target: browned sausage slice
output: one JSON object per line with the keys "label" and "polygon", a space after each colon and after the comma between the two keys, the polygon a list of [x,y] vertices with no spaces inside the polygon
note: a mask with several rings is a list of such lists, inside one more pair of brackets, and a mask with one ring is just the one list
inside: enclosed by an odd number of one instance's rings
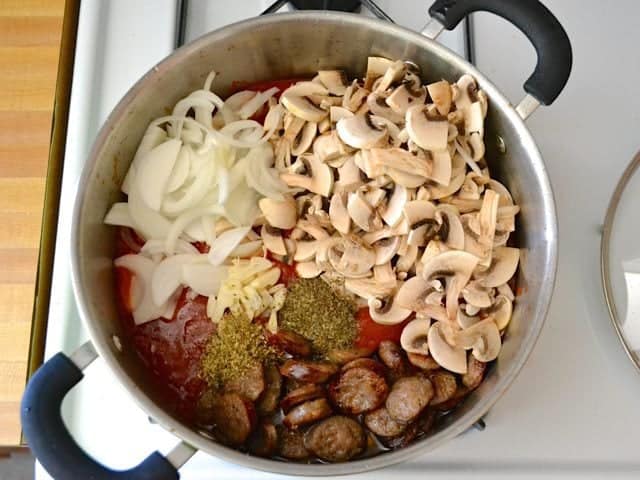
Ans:
{"label": "browned sausage slice", "polygon": [[382,407],[365,415],[364,422],[368,429],[375,434],[382,437],[393,437],[399,435],[404,432],[407,424],[400,423],[394,420],[389,414],[386,408]]}
{"label": "browned sausage slice", "polygon": [[224,393],[214,397],[210,403],[210,412],[211,430],[219,441],[225,444],[236,446],[242,445],[247,439],[255,425],[257,417],[253,404],[247,399],[236,393]]}
{"label": "browned sausage slice", "polygon": [[289,412],[293,407],[301,403],[326,396],[323,388],[314,384],[306,384],[290,392],[280,400],[280,405],[285,414]]}
{"label": "browned sausage slice", "polygon": [[297,333],[286,329],[279,329],[277,333],[272,333],[265,330],[265,334],[267,339],[267,343],[279,350],[297,357],[308,357],[312,352],[311,343],[308,339]]}
{"label": "browned sausage slice", "polygon": [[483,379],[486,368],[486,363],[477,360],[474,356],[470,354],[468,358],[467,373],[462,376],[462,382],[464,386],[471,390],[475,389],[479,386]]}
{"label": "browned sausage slice", "polygon": [[333,364],[325,362],[316,362],[289,359],[280,368],[281,374],[288,378],[292,378],[299,381],[311,383],[325,383],[332,375],[336,373],[338,368]]}
{"label": "browned sausage slice", "polygon": [[429,375],[429,379],[434,387],[434,395],[430,402],[430,405],[439,405],[451,399],[455,395],[457,388],[457,384],[455,376],[453,374],[442,371]]}
{"label": "browned sausage slice", "polygon": [[396,436],[388,438],[382,437],[380,439],[384,445],[388,448],[392,449],[396,449],[403,448],[409,445],[416,437],[420,431],[419,426],[417,422],[412,422],[406,426],[406,429],[400,434]]}
{"label": "browned sausage slice", "polygon": [[361,348],[355,347],[350,349],[338,349],[330,351],[327,355],[328,359],[332,362],[341,365],[347,364],[347,363],[360,358],[368,357],[375,351],[367,348]]}
{"label": "browned sausage slice", "polygon": [[311,455],[304,444],[304,434],[299,431],[292,430],[282,427],[278,429],[279,435],[279,452],[282,457],[292,460],[305,460]]}
{"label": "browned sausage slice", "polygon": [[301,426],[309,424],[330,416],[333,413],[331,407],[325,398],[321,398],[309,401],[296,406],[284,417],[283,422],[284,425],[291,429],[296,429]]}
{"label": "browned sausage slice", "polygon": [[407,357],[410,363],[416,367],[420,369],[428,371],[437,370],[442,367],[429,355],[425,355],[408,352]]}
{"label": "browned sausage slice", "polygon": [[354,368],[365,368],[373,371],[377,373],[382,376],[386,375],[385,374],[385,369],[383,365],[379,362],[370,358],[360,358],[351,361],[344,365],[341,370],[345,371]]}
{"label": "browned sausage slice", "polygon": [[258,412],[262,415],[268,415],[276,411],[281,393],[282,383],[282,378],[277,367],[273,365],[267,365],[264,369],[264,378],[266,387],[261,397],[256,405]]}
{"label": "browned sausage slice", "polygon": [[402,349],[399,345],[392,341],[386,340],[379,343],[378,354],[380,359],[389,369],[398,371],[403,370],[406,366]]}
{"label": "browned sausage slice", "polygon": [[418,376],[400,378],[392,387],[386,401],[386,407],[393,418],[398,421],[404,423],[409,423],[416,418],[429,403],[434,394],[434,387],[428,379]]}
{"label": "browned sausage slice", "polygon": [[364,431],[360,424],[351,418],[340,416],[333,416],[312,427],[305,436],[305,447],[321,459],[331,462],[339,462],[346,461],[361,453],[364,449],[366,445],[366,436]]}
{"label": "browned sausage slice", "polygon": [[264,421],[258,425],[254,432],[250,436],[247,443],[248,449],[252,454],[265,457],[273,456],[278,446],[278,437],[276,427],[270,421]]}
{"label": "browned sausage slice", "polygon": [[338,377],[328,387],[329,393],[334,404],[343,412],[356,415],[374,410],[384,403],[386,397],[388,392],[388,387],[384,377],[369,369],[360,367],[343,370]]}
{"label": "browned sausage slice", "polygon": [[454,395],[448,400],[444,402],[437,405],[433,406],[433,408],[441,412],[446,412],[452,410],[456,407],[469,395],[470,391],[467,387],[461,386],[457,388],[457,389]]}
{"label": "browned sausage slice", "polygon": [[241,376],[227,382],[224,387],[224,391],[231,393],[237,393],[247,398],[252,401],[256,401],[265,389],[265,385],[264,372],[262,364],[256,363],[246,372]]}

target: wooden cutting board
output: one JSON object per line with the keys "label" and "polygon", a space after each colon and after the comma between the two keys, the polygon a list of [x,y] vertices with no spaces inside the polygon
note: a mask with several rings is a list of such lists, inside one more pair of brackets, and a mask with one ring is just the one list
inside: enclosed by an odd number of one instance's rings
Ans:
{"label": "wooden cutting board", "polygon": [[36,280],[53,112],[65,0],[0,0],[0,337],[0,446],[11,446],[20,444],[19,404],[27,374]]}

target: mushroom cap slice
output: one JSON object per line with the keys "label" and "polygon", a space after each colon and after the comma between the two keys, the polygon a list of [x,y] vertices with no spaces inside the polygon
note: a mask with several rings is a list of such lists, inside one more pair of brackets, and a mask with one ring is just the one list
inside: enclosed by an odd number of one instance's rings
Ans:
{"label": "mushroom cap slice", "polygon": [[[391,296],[396,289],[397,281],[389,263],[388,267],[384,266],[374,267],[374,277],[356,279],[348,278],[344,279],[344,286],[346,290],[351,292],[360,297],[368,300],[372,298],[383,298]],[[385,273],[378,273],[381,271]]]}
{"label": "mushroom cap slice", "polygon": [[382,77],[377,80],[372,87],[375,92],[382,92],[386,90],[393,85],[398,82],[402,79],[406,71],[407,67],[405,63],[400,60],[394,62],[387,68]]}
{"label": "mushroom cap slice", "polygon": [[361,175],[361,171],[355,161],[355,156],[349,156],[341,166],[337,168],[338,172],[338,179],[335,183],[335,191],[344,191],[349,192],[354,191],[364,183]]}
{"label": "mushroom cap slice", "polygon": [[280,97],[280,102],[289,112],[298,117],[309,122],[313,122],[317,123],[327,116],[328,112],[318,107],[311,102],[308,97],[314,95],[328,95],[328,90],[318,83],[309,81],[307,82],[299,82],[285,90]]}
{"label": "mushroom cap slice", "polygon": [[[453,170],[451,179],[446,187],[438,185],[429,187],[430,198],[433,200],[438,200],[443,198],[448,197],[454,194],[460,189],[464,182],[466,176],[463,168],[462,170],[458,171]],[[456,157],[460,157],[457,153],[454,157],[454,162]]]}
{"label": "mushroom cap slice", "polygon": [[491,308],[486,311],[491,314],[497,326],[500,331],[504,330],[508,325],[512,317],[513,307],[512,301],[506,295],[498,295],[495,300]]}
{"label": "mushroom cap slice", "polygon": [[[326,250],[327,259],[335,271],[347,278],[361,278],[369,276],[371,270],[375,264],[375,251],[370,247],[363,244],[354,234],[328,243]],[[324,260],[321,255],[321,261]]]}
{"label": "mushroom cap slice", "polygon": [[346,200],[346,196],[344,192],[338,192],[333,195],[330,202],[329,211],[329,217],[333,226],[335,227],[337,231],[343,234],[349,233],[351,226],[351,218],[347,209]]}
{"label": "mushroom cap slice", "polygon": [[436,362],[442,367],[452,372],[462,374],[467,373],[467,356],[464,348],[453,346],[447,342],[441,329],[444,324],[441,322],[437,322],[430,326],[428,334],[428,347],[431,355]]}
{"label": "mushroom cap slice", "polygon": [[442,115],[447,115],[451,109],[452,99],[452,93],[450,84],[445,80],[441,80],[441,81],[429,84],[426,88],[438,111]]}
{"label": "mushroom cap slice", "polygon": [[432,120],[427,117],[426,105],[416,105],[408,108],[405,117],[407,131],[412,141],[425,150],[444,150],[447,148],[448,133],[448,122],[446,119],[442,120]]}
{"label": "mushroom cap slice", "polygon": [[375,212],[371,205],[365,200],[361,190],[356,191],[348,194],[347,209],[349,215],[355,224],[361,229],[366,232],[371,231],[374,227]]}
{"label": "mushroom cap slice", "polygon": [[416,318],[408,323],[404,328],[401,334],[400,341],[401,346],[406,352],[427,355],[429,354],[428,339],[428,334],[431,323],[430,318]]}
{"label": "mushroom cap slice", "polygon": [[263,225],[261,229],[261,237],[265,248],[274,253],[278,255],[287,255],[287,249],[283,237],[282,237],[280,229],[272,227],[268,225]]}
{"label": "mushroom cap slice", "polygon": [[473,271],[476,267],[479,260],[476,256],[464,251],[451,250],[440,254],[432,258],[423,265],[422,276],[425,281],[429,281],[441,277],[447,277],[446,288],[446,309],[449,320],[454,321],[458,310],[458,298],[462,290],[469,280]]}
{"label": "mushroom cap slice", "polygon": [[476,316],[471,316],[464,312],[462,308],[459,308],[457,314],[457,322],[461,329],[466,329],[472,326],[481,321],[480,317]]}
{"label": "mushroom cap slice", "polygon": [[376,256],[375,265],[381,265],[391,261],[398,251],[401,241],[398,235],[397,236],[389,237],[383,238],[377,241],[372,245],[375,251]]}
{"label": "mushroom cap slice", "polygon": [[384,75],[388,68],[393,65],[394,62],[392,60],[382,57],[370,56],[367,60],[367,67],[364,88],[371,89],[374,81]]}
{"label": "mushroom cap slice", "polygon": [[375,115],[385,118],[394,123],[400,123],[404,121],[404,114],[396,112],[386,102],[387,97],[390,95],[382,92],[373,92],[368,95],[366,102],[370,112]]}
{"label": "mushroom cap slice", "polygon": [[266,220],[271,226],[282,229],[290,229],[295,226],[297,219],[297,208],[296,203],[292,196],[288,195],[282,200],[276,200],[266,197],[259,200],[258,204],[260,209],[264,215]]}
{"label": "mushroom cap slice", "polygon": [[483,285],[487,287],[496,287],[507,282],[512,278],[516,271],[518,266],[520,255],[520,249],[509,247],[496,247],[493,252],[491,264],[487,270],[476,275],[477,278],[481,280]]}
{"label": "mushroom cap slice", "polygon": [[296,263],[295,268],[297,275],[301,278],[314,278],[320,275],[323,271],[317,264],[315,261],[309,261],[307,262],[300,262]]}
{"label": "mushroom cap slice", "polygon": [[340,96],[344,95],[347,87],[347,78],[345,72],[342,70],[320,70],[317,75],[319,80],[326,88],[330,94]]}
{"label": "mushroom cap slice", "polygon": [[376,298],[372,298],[368,300],[369,312],[372,319],[377,323],[385,325],[395,325],[403,321],[413,313],[411,310],[400,307],[395,300],[394,297],[388,297],[387,299],[383,300]]}
{"label": "mushroom cap slice", "polygon": [[295,173],[284,172],[280,174],[281,180],[285,182],[288,186],[302,188],[326,197],[330,195],[334,181],[331,167],[322,162],[314,154],[304,154],[297,159],[305,163],[310,171],[308,176]]}
{"label": "mushroom cap slice", "polygon": [[338,106],[331,106],[329,112],[330,119],[331,123],[336,123],[340,120],[344,118],[349,118],[354,116],[353,112],[344,107]]}
{"label": "mushroom cap slice", "polygon": [[310,148],[313,143],[316,136],[318,124],[313,122],[306,122],[300,133],[294,140],[292,144],[291,154],[295,156],[298,156],[306,152]]}
{"label": "mushroom cap slice", "polygon": [[462,295],[467,304],[473,305],[474,307],[481,308],[490,308],[492,303],[489,293],[489,289],[485,287],[478,281],[471,281],[462,289]]}
{"label": "mushroom cap slice", "polygon": [[414,105],[421,105],[425,102],[427,94],[425,87],[421,85],[416,88],[408,84],[404,83],[399,86],[386,98],[386,102],[392,110],[398,114],[405,115],[408,108]]}
{"label": "mushroom cap slice", "polygon": [[385,141],[388,135],[387,129],[377,127],[370,119],[368,114],[354,116],[349,118],[344,118],[338,121],[336,127],[337,132],[341,140],[346,144],[354,148],[365,149],[371,148],[381,144]]}
{"label": "mushroom cap slice", "polygon": [[463,226],[461,222],[458,210],[453,206],[445,204],[442,204],[437,207],[436,215],[436,219],[441,221],[441,227],[438,233],[439,238],[450,248],[458,250],[463,250],[465,245],[465,235]]}
{"label": "mushroom cap slice", "polygon": [[393,192],[387,203],[386,207],[382,213],[381,216],[385,223],[391,227],[393,227],[399,223],[402,218],[403,211],[408,199],[408,191],[403,185],[396,183],[394,186]]}
{"label": "mushroom cap slice", "polygon": [[294,255],[294,260],[297,262],[301,262],[308,261],[314,258],[318,250],[320,245],[318,240],[312,240],[310,241],[300,241],[296,242],[296,247]]}
{"label": "mushroom cap slice", "polygon": [[351,153],[353,151],[342,142],[335,131],[316,137],[313,143],[313,154],[322,162],[328,162],[337,158],[345,156]]}
{"label": "mushroom cap slice", "polygon": [[399,288],[395,298],[396,303],[400,306],[425,315],[441,320],[447,320],[446,311],[440,304],[440,297],[442,293],[437,290],[433,283],[426,282],[424,279],[417,275],[404,282]]}
{"label": "mushroom cap slice", "polygon": [[501,349],[502,341],[499,330],[492,317],[487,318],[463,330],[455,332],[451,335],[455,344],[467,349],[471,347],[473,356],[478,360],[486,363],[496,359]]}
{"label": "mushroom cap slice", "polygon": [[406,203],[403,210],[405,217],[407,220],[410,228],[415,228],[417,224],[429,219],[434,219],[436,212],[436,206],[431,202],[427,200],[414,200]]}

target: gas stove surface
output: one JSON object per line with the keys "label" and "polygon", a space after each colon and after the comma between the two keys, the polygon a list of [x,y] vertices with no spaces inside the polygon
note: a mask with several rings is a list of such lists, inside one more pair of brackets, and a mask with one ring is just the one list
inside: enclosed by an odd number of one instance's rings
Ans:
{"label": "gas stove surface", "polygon": [[[638,450],[640,443],[640,381],[613,332],[602,298],[598,261],[599,227],[611,193],[619,175],[638,147],[640,99],[621,93],[635,91],[634,79],[640,78],[640,63],[620,59],[637,57],[633,46],[640,38],[635,26],[640,6],[631,0],[617,2],[608,8],[617,25],[604,30],[599,10],[577,0],[546,0],[547,5],[564,25],[574,45],[574,71],[567,87],[553,106],[539,109],[527,122],[545,159],[556,196],[560,228],[560,261],[555,295],[545,327],[532,356],[513,385],[487,415],[485,431],[469,431],[435,451],[380,472],[355,475],[359,478],[378,478],[382,475],[431,479],[486,478],[568,478],[595,479],[611,475],[636,479],[640,473]],[[130,85],[174,48],[177,38],[189,41],[213,29],[256,15],[270,6],[271,1],[139,0],[135,2],[86,0],[82,4],[61,204],[71,207],[82,164],[101,123]],[[167,454],[178,439],[149,421],[99,359],[85,371],[85,378],[62,405],[65,421],[80,445],[98,460],[115,469],[131,467],[155,449]],[[517,29],[487,14],[474,17],[471,42],[476,64],[516,103],[522,96],[522,84],[535,64],[534,52]],[[47,345],[47,357],[61,350],[70,353],[88,338],[75,308],[69,275],[70,208],[62,208],[60,217]],[[235,466],[199,452],[180,471],[185,480],[217,478],[284,478]],[[398,24],[419,31],[427,21],[428,2],[420,0],[377,0],[377,4]],[[443,34],[439,40],[461,54],[467,55],[463,29]],[[38,465],[36,479],[50,478]],[[614,72],[617,88],[606,88]],[[183,23],[175,21],[181,10],[187,13]],[[361,6],[361,15],[373,15]]]}

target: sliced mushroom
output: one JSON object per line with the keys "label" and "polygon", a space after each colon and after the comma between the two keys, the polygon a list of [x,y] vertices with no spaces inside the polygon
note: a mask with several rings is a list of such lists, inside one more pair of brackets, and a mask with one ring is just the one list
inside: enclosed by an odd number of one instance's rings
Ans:
{"label": "sliced mushroom", "polygon": [[[402,284],[396,295],[396,303],[400,306],[441,321],[447,321],[446,309],[440,305],[440,298],[443,294],[434,284],[434,282],[427,282],[420,276],[414,276]],[[435,285],[440,285],[439,282]]]}
{"label": "sliced mushroom", "polygon": [[505,284],[500,285],[497,287],[497,291],[499,295],[503,295],[513,302],[515,300],[515,296],[511,288],[508,283],[503,283]]}
{"label": "sliced mushroom", "polygon": [[394,123],[399,123],[404,121],[404,114],[395,111],[385,102],[389,95],[382,92],[372,92],[367,98],[367,106],[372,114],[385,118]]}
{"label": "sliced mushroom", "polygon": [[395,325],[405,320],[412,312],[411,310],[400,307],[395,301],[394,297],[387,297],[386,299],[372,298],[368,300],[369,312],[372,319],[377,323],[385,325]]}
{"label": "sliced mushroom", "polygon": [[393,111],[401,115],[405,115],[409,107],[416,105],[423,105],[426,99],[427,93],[425,87],[418,84],[417,86],[410,83],[404,83],[399,86],[386,98],[386,102]]}
{"label": "sliced mushroom", "polygon": [[407,131],[412,141],[425,150],[445,150],[447,147],[448,131],[448,123],[446,119],[429,119],[427,113],[426,106],[422,105],[416,105],[409,108],[406,113],[405,118]]}
{"label": "sliced mushroom", "polygon": [[313,152],[320,161],[326,163],[339,157],[343,157],[350,154],[353,151],[342,142],[335,131],[319,136],[313,141]]}
{"label": "sliced mushroom", "polygon": [[367,278],[356,279],[346,278],[344,283],[345,289],[360,297],[368,300],[374,298],[384,298],[393,294],[397,285],[397,281],[389,262],[388,264],[375,266],[373,272],[375,276]]}
{"label": "sliced mushroom", "polygon": [[316,82],[300,82],[290,87],[281,94],[280,101],[285,108],[294,115],[309,122],[320,122],[323,118],[327,116],[328,112],[314,105],[308,97],[312,95],[328,95],[328,90]]}
{"label": "sliced mushroom", "polygon": [[336,123],[340,120],[344,118],[349,118],[354,116],[353,112],[344,107],[338,106],[331,106],[330,109],[330,115],[329,113],[331,123]]}
{"label": "sliced mushroom", "polygon": [[490,266],[497,219],[497,214],[499,197],[493,190],[487,190],[484,195],[482,204],[480,210],[477,214],[466,214],[461,219],[465,232],[465,250],[469,251],[480,258],[480,264],[484,266]]}
{"label": "sliced mushroom", "polygon": [[453,87],[453,100],[456,106],[456,109],[462,112],[471,105],[471,103],[476,101],[478,89],[475,80],[471,75],[466,74],[461,76]]}
{"label": "sliced mushroom", "polygon": [[274,253],[278,255],[287,255],[287,249],[283,238],[280,229],[273,227],[269,225],[263,225],[261,229],[261,237],[265,248]]}
{"label": "sliced mushroom", "polygon": [[362,149],[372,148],[385,142],[388,134],[387,129],[377,127],[370,119],[369,114],[365,114],[341,119],[336,126],[337,132],[341,140],[346,144],[352,147]]}
{"label": "sliced mushroom", "polygon": [[371,231],[374,227],[374,221],[376,217],[375,211],[369,203],[365,199],[360,189],[356,191],[348,194],[347,209],[349,215],[355,224],[361,229],[366,232]]}
{"label": "sliced mushroom", "polygon": [[427,85],[427,90],[437,109],[440,115],[446,116],[450,112],[452,101],[452,93],[450,84],[445,79],[440,81]]}
{"label": "sliced mushroom", "polygon": [[320,70],[318,73],[318,79],[326,88],[330,94],[340,96],[344,95],[347,87],[347,80],[345,72],[341,70]]}
{"label": "sliced mushroom", "polygon": [[311,146],[316,136],[317,128],[317,123],[311,122],[306,122],[300,133],[296,138],[292,144],[291,155],[298,156],[306,152]]}
{"label": "sliced mushroom", "polygon": [[463,251],[451,250],[434,257],[424,264],[422,275],[423,279],[427,281],[444,277],[446,280],[446,309],[448,318],[452,321],[455,320],[458,307],[458,298],[462,290],[468,282],[474,269],[477,266],[479,259],[470,253]]}
{"label": "sliced mushroom", "polygon": [[487,287],[496,287],[507,282],[512,278],[516,271],[518,266],[520,255],[520,249],[509,247],[498,247],[494,249],[490,265],[488,269],[480,273],[476,274],[476,278],[482,281],[482,284]]}
{"label": "sliced mushroom", "polygon": [[373,89],[376,92],[382,92],[386,90],[398,82],[402,79],[406,71],[406,64],[399,60],[394,62],[387,68],[382,77],[381,77],[374,82]]}
{"label": "sliced mushroom", "polygon": [[306,262],[300,262],[296,263],[295,268],[297,275],[301,278],[313,278],[317,277],[322,273],[322,269],[319,267],[315,261],[310,261]]}
{"label": "sliced mushroom", "polygon": [[294,255],[294,260],[297,262],[302,262],[309,261],[314,258],[317,252],[320,247],[320,240],[309,240],[307,241],[300,241],[296,242],[296,249]]}
{"label": "sliced mushroom", "polygon": [[439,365],[448,370],[455,373],[464,374],[467,372],[467,356],[464,348],[456,347],[449,344],[446,340],[441,330],[444,324],[441,322],[437,322],[430,326],[428,334],[428,346],[430,353],[433,358]]}
{"label": "sliced mushroom", "polygon": [[394,186],[393,192],[384,210],[381,214],[382,219],[384,220],[386,224],[392,227],[396,225],[401,221],[404,209],[405,206],[408,200],[408,193],[406,187],[397,183]]}
{"label": "sliced mushroom", "polygon": [[327,165],[323,163],[313,154],[304,154],[297,159],[306,164],[308,176],[299,174],[286,172],[280,174],[280,178],[289,186],[302,188],[326,197],[330,195],[333,185],[333,176],[331,168]]}
{"label": "sliced mushroom", "polygon": [[458,193],[459,198],[467,200],[478,200],[481,198],[480,193],[480,188],[474,180],[474,178],[478,175],[473,172],[467,174],[464,182]]}
{"label": "sliced mushroom", "polygon": [[447,204],[440,204],[437,208],[435,218],[440,222],[441,226],[438,232],[438,238],[445,243],[448,248],[460,250],[464,249],[465,241],[465,235],[462,223],[461,222],[459,213],[455,207]]}
{"label": "sliced mushroom", "polygon": [[[366,245],[355,235],[344,236],[341,240],[331,242],[326,249],[326,253],[327,259],[335,271],[347,278],[361,278],[369,276],[372,268],[375,264],[375,251],[371,247]],[[321,261],[323,260],[321,255]]]}
{"label": "sliced mushroom", "polygon": [[374,81],[383,76],[388,69],[388,68],[392,66],[394,62],[393,61],[383,57],[368,56],[366,75],[364,87],[368,89],[372,88]]}
{"label": "sliced mushroom", "polygon": [[430,319],[428,318],[417,318],[409,322],[403,329],[400,339],[400,343],[402,347],[406,352],[427,355],[429,354],[428,339],[428,334],[431,323]]}
{"label": "sliced mushroom", "polygon": [[331,120],[327,117],[325,117],[322,121],[318,123],[318,133],[323,134],[331,130],[332,124],[331,125]]}
{"label": "sliced mushroom", "polygon": [[335,190],[340,191],[349,192],[354,191],[364,183],[361,174],[361,169],[357,166],[354,156],[349,156],[342,166],[338,168],[338,180],[335,184]]}
{"label": "sliced mushroom", "polygon": [[485,312],[492,316],[497,326],[500,331],[504,330],[508,325],[512,317],[513,307],[512,301],[506,295],[498,295],[495,299],[494,304]]}
{"label": "sliced mushroom", "polygon": [[467,304],[472,305],[478,308],[489,308],[491,305],[490,289],[481,284],[479,281],[471,281],[462,289],[462,295]]}
{"label": "sliced mushroom", "polygon": [[457,322],[459,326],[463,329],[469,328],[470,327],[481,321],[480,317],[474,315],[472,316],[464,312],[464,309],[460,308],[457,314]]}
{"label": "sliced mushroom", "polygon": [[355,79],[354,81],[346,90],[342,100],[342,106],[351,112],[357,112],[361,107],[365,101],[370,92],[367,88],[364,88],[359,85]]}
{"label": "sliced mushroom", "polygon": [[479,137],[482,138],[484,134],[484,116],[482,111],[482,107],[480,102],[475,102],[471,103],[469,107],[465,109],[464,113],[465,125],[465,133],[470,134],[475,132],[479,133]]}
{"label": "sliced mushroom", "polygon": [[349,233],[351,225],[351,219],[347,208],[346,199],[346,195],[343,191],[339,193],[334,193],[329,206],[329,217],[333,226],[341,233],[345,234]]}
{"label": "sliced mushroom", "polygon": [[415,268],[415,264],[418,256],[419,251],[419,247],[415,245],[407,245],[406,252],[403,254],[399,255],[399,258],[396,264],[396,268],[398,272],[409,272]]}
{"label": "sliced mushroom", "polygon": [[375,264],[378,265],[384,264],[392,260],[398,251],[401,242],[399,236],[394,236],[381,239],[377,241],[372,245],[375,251],[376,257]]}
{"label": "sliced mushroom", "polygon": [[421,258],[421,262],[424,264],[434,257],[440,254],[449,250],[449,249],[441,240],[434,239],[429,242],[426,247]]}
{"label": "sliced mushroom", "polygon": [[267,222],[272,226],[281,229],[290,229],[294,227],[297,221],[297,206],[293,197],[287,194],[283,200],[276,200],[266,197],[259,200],[258,204],[260,209],[264,215]]}
{"label": "sliced mushroom", "polygon": [[500,351],[502,343],[500,333],[497,326],[492,317],[487,318],[465,329],[452,333],[453,342],[463,348],[472,349],[472,355],[478,360],[484,362],[489,362],[496,359]]}

